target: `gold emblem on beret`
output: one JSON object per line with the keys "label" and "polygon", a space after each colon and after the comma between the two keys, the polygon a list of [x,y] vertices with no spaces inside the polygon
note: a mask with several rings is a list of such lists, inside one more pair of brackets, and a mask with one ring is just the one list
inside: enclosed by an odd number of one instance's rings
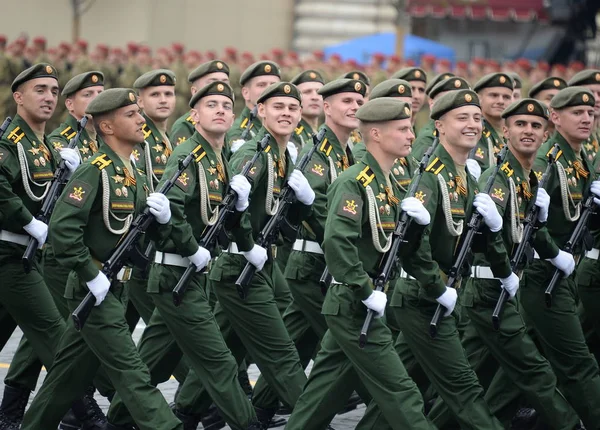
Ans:
{"label": "gold emblem on beret", "polygon": [[218,84],[217,86],[217,90],[220,92],[222,92],[224,89],[224,85],[222,84]]}
{"label": "gold emblem on beret", "polygon": [[91,78],[92,83],[97,83],[98,81],[99,80],[97,75],[92,75]]}
{"label": "gold emblem on beret", "polygon": [[506,80],[505,76],[500,76],[499,81],[502,85],[503,84],[507,81]]}
{"label": "gold emblem on beret", "polygon": [[160,83],[162,83],[162,84],[166,83],[167,79],[165,75],[163,74],[162,74],[159,79]]}
{"label": "gold emblem on beret", "polygon": [[596,73],[595,75],[595,79],[596,81],[600,81],[600,73]]}
{"label": "gold emblem on beret", "polygon": [[456,79],[454,83],[455,88],[460,88],[461,86],[461,81],[457,79]]}
{"label": "gold emblem on beret", "polygon": [[416,78],[420,78],[421,74],[422,73],[418,70],[417,69],[414,73],[414,74]]}
{"label": "gold emblem on beret", "polygon": [[466,93],[464,97],[466,102],[470,102],[472,101],[472,97],[471,94]]}
{"label": "gold emblem on beret", "polygon": [[312,72],[311,73],[310,71],[309,76],[311,79],[315,79],[317,77],[316,73]]}
{"label": "gold emblem on beret", "polygon": [[532,112],[534,111],[534,105],[532,104],[528,104],[527,109],[527,111],[531,113]]}
{"label": "gold emblem on beret", "polygon": [[361,83],[360,82],[356,82],[354,86],[354,88],[356,92],[360,92],[362,87]]}
{"label": "gold emblem on beret", "polygon": [[402,94],[405,92],[405,86],[401,84],[398,87],[398,91],[401,95]]}
{"label": "gold emblem on beret", "polygon": [[48,74],[52,74],[53,72],[53,70],[51,66],[49,65],[46,66],[46,71]]}
{"label": "gold emblem on beret", "polygon": [[587,94],[583,94],[582,97],[583,102],[586,103],[589,101],[589,96]]}
{"label": "gold emblem on beret", "polygon": [[223,69],[223,64],[221,62],[217,62],[216,65],[217,68],[219,69]]}
{"label": "gold emblem on beret", "polygon": [[267,64],[264,66],[264,70],[266,73],[270,73],[272,68],[271,69],[271,65]]}
{"label": "gold emblem on beret", "polygon": [[130,101],[135,102],[136,98],[135,94],[132,91],[131,93],[130,91],[129,96]]}
{"label": "gold emblem on beret", "polygon": [[355,73],[351,76],[353,76],[353,79],[358,80],[360,77],[358,73]]}
{"label": "gold emblem on beret", "polygon": [[287,83],[284,87],[284,92],[285,94],[289,94],[291,92],[291,88],[289,84],[288,86]]}
{"label": "gold emblem on beret", "polygon": [[406,115],[410,115],[410,110],[406,105],[404,108],[404,111]]}
{"label": "gold emblem on beret", "polygon": [[553,83],[555,87],[559,87],[560,85],[560,81],[557,79],[556,78],[553,82]]}

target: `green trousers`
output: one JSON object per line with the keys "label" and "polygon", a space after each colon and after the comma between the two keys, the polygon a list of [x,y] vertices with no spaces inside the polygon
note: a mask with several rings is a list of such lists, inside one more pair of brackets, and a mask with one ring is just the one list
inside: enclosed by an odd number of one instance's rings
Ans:
{"label": "green trousers", "polygon": [[393,348],[391,332],[381,319],[374,319],[369,332],[369,341],[363,350],[358,346],[358,338],[366,313],[366,308],[347,285],[334,284],[330,287],[324,302],[322,312],[325,316],[329,328],[324,337],[305,388],[292,413],[286,427],[287,430],[315,430],[325,428],[328,422],[323,419],[341,408],[356,386],[355,380],[359,378],[381,410],[388,422],[393,424],[393,429],[412,429],[419,430],[436,428],[423,416],[423,401],[415,384],[409,376]]}
{"label": "green trousers", "polygon": [[555,269],[549,262],[537,259],[525,270],[521,283],[521,302],[527,313],[528,319],[535,328],[546,357],[552,366],[562,392],[573,407],[587,428],[600,428],[600,378],[598,365],[586,344],[578,313],[578,294],[575,275],[563,279],[554,289],[551,309],[545,306],[544,292],[552,277]]}
{"label": "green trousers", "polygon": [[[83,393],[94,377],[100,365],[102,365],[115,388],[124,402],[138,427],[143,430],[170,429],[183,430],[183,425],[173,414],[160,391],[151,384],[149,371],[140,358],[124,316],[127,297],[126,288],[121,283],[114,283],[110,291],[100,306],[94,307],[81,332],[75,330],[72,320],[68,320],[66,329],[60,341],[54,363],[50,369],[44,382],[26,414],[21,429],[26,430],[54,430],[74,400]],[[80,282],[75,272],[71,272],[68,279],[66,291],[69,309],[74,311],[88,291],[84,283]]]}
{"label": "green trousers", "polygon": [[[432,339],[429,334],[429,323],[438,305],[435,301],[427,297],[417,280],[401,279],[396,288],[391,304],[402,332],[402,343],[396,342],[396,350],[401,358],[405,354],[401,348],[409,348],[439,395],[448,406],[463,429],[503,429],[502,425],[493,415],[484,399],[484,393],[475,373],[471,367],[461,343],[457,327],[460,316],[460,309],[448,317],[442,318],[438,327],[436,339]],[[360,427],[374,429],[385,428],[385,423],[380,420],[380,406],[371,401],[363,419],[369,423],[369,427]]]}
{"label": "green trousers", "polygon": [[[184,353],[206,389],[204,398],[197,401],[205,405],[201,410],[207,410],[213,400],[229,425],[235,429],[245,429],[255,417],[251,404],[239,384],[236,361],[227,347],[220,332],[207,298],[205,289],[206,275],[200,274],[195,275],[186,293],[183,303],[178,308],[173,304],[172,290],[186,268],[153,264],[150,273],[148,289],[156,308],[139,344],[139,353],[142,361],[149,367],[152,385],[166,381],[181,359]],[[117,394],[111,403],[108,417],[110,422],[115,425],[124,426],[133,424],[122,398]]]}

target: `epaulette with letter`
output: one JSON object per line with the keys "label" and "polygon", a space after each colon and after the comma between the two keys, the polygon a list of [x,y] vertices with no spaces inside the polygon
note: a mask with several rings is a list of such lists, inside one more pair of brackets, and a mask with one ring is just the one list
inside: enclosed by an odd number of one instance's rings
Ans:
{"label": "epaulette with letter", "polygon": [[152,130],[148,127],[147,123],[144,123],[142,130],[144,134],[144,138],[145,140],[152,134]]}
{"label": "epaulette with letter", "polygon": [[189,122],[193,125],[197,124],[196,123],[192,118],[190,114],[185,120],[188,122]]}
{"label": "epaulette with letter", "polygon": [[112,163],[112,159],[111,161],[107,156],[107,154],[102,154],[95,158],[91,163],[92,165],[96,166],[99,170],[103,170],[104,169]]}
{"label": "epaulette with letter", "polygon": [[325,154],[327,157],[330,154],[333,148],[333,145],[329,142],[327,138],[324,138],[319,148],[319,150]]}
{"label": "epaulette with letter", "polygon": [[193,152],[195,156],[194,158],[197,163],[201,161],[207,154],[205,150],[200,143],[194,149],[192,152]]}
{"label": "epaulette with letter", "polygon": [[61,131],[60,135],[65,137],[66,139],[71,140],[77,134],[76,131],[73,130],[72,127],[67,125],[65,129]]}
{"label": "epaulette with letter", "polygon": [[[556,162],[563,154],[563,152],[560,148],[556,155],[555,160]],[[553,149],[553,147],[550,147],[549,151],[546,154],[546,159],[550,155]]]}
{"label": "epaulette with letter", "polygon": [[437,156],[435,159],[430,162],[426,169],[427,172],[432,172],[432,173],[437,175],[438,174],[442,171],[445,166],[441,160]]}
{"label": "epaulette with letter", "polygon": [[500,170],[504,172],[509,179],[514,173],[514,170],[510,165],[508,161],[504,161],[506,162],[502,165]]}
{"label": "epaulette with letter", "polygon": [[304,129],[304,126],[300,126],[295,129],[295,131],[296,135],[300,135]]}
{"label": "epaulette with letter", "polygon": [[365,188],[372,182],[375,177],[375,174],[369,166],[367,165],[359,174],[356,178]]}
{"label": "epaulette with letter", "polygon": [[25,132],[21,130],[19,126],[17,126],[7,135],[7,139],[11,141],[16,144],[17,143],[25,136]]}
{"label": "epaulette with letter", "polygon": [[482,132],[482,135],[487,138],[491,136],[491,131],[486,128],[484,128]]}

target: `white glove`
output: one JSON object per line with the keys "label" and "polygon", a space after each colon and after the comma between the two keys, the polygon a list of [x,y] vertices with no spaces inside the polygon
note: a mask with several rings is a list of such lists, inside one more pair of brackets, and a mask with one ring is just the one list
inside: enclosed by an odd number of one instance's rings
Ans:
{"label": "white glove", "polygon": [[474,177],[476,181],[478,181],[480,176],[481,176],[481,168],[479,164],[476,160],[472,159],[467,159],[466,164],[469,173]]}
{"label": "white glove", "polygon": [[99,306],[105,298],[108,293],[110,286],[110,282],[104,273],[100,272],[93,280],[86,282],[87,286],[90,291],[94,296],[96,300],[95,306]]}
{"label": "white glove", "polygon": [[235,206],[237,211],[241,212],[245,210],[249,205],[249,194],[251,190],[251,186],[249,182],[245,176],[237,174],[233,177],[230,182],[230,186],[232,190],[236,192],[237,198]]}
{"label": "white glove", "polygon": [[239,139],[234,141],[233,141],[230,146],[231,153],[235,153],[245,142],[243,139]]}
{"label": "white glove", "polygon": [[209,251],[203,247],[199,246],[198,250],[192,255],[187,258],[196,266],[196,272],[198,272],[204,268],[208,263],[211,259],[211,255]]}
{"label": "white glove", "polygon": [[164,194],[160,193],[152,193],[147,197],[146,204],[150,209],[150,213],[154,216],[159,224],[164,224],[168,223],[171,217],[170,203],[168,199]]}
{"label": "white glove", "polygon": [[287,150],[293,163],[295,164],[297,160],[298,152],[298,151],[294,143],[292,142],[288,142],[287,146]]}
{"label": "white glove", "polygon": [[484,193],[478,193],[475,197],[474,201],[474,205],[476,209],[483,217],[485,223],[493,233],[501,230],[503,223],[502,217],[500,215],[495,204],[489,195]]}
{"label": "white glove", "polygon": [[376,318],[380,318],[384,316],[384,313],[387,301],[387,296],[384,292],[378,291],[373,291],[369,297],[365,300],[362,300],[363,303],[367,308],[372,310],[377,313]]}
{"label": "white glove", "polygon": [[65,163],[65,165],[71,174],[74,172],[79,165],[81,161],[81,159],[76,149],[66,147],[60,149],[59,152],[62,159]]}
{"label": "white glove", "polygon": [[38,249],[42,248],[47,238],[48,230],[48,225],[40,221],[33,217],[32,221],[23,227],[27,233],[38,241]]}
{"label": "white glove", "polygon": [[520,282],[519,278],[515,273],[511,273],[510,277],[505,278],[501,278],[500,280],[502,287],[503,288],[507,291],[511,299],[512,298],[516,295],[516,294],[519,287],[519,282]]}
{"label": "white glove", "polygon": [[290,175],[288,179],[288,183],[290,187],[294,190],[296,197],[300,202],[306,205],[311,205],[315,198],[315,194],[307,180],[303,174],[299,170],[295,169]]}
{"label": "white glove", "polygon": [[436,300],[439,304],[443,306],[446,310],[444,317],[449,316],[453,311],[455,307],[457,299],[457,293],[454,288],[446,287],[446,291],[440,296]]}
{"label": "white glove", "polygon": [[557,256],[553,258],[549,259],[549,260],[553,265],[564,273],[566,277],[571,275],[575,268],[575,263],[573,255],[562,250],[560,250]]}
{"label": "white glove", "polygon": [[541,222],[546,222],[548,218],[548,210],[550,202],[550,198],[545,189],[539,187],[537,194],[535,204],[539,208],[538,215],[538,220]]}
{"label": "white glove", "polygon": [[266,249],[261,247],[257,245],[253,245],[255,246],[249,251],[241,252],[247,260],[249,262],[256,267],[257,271],[261,271],[268,258]]}
{"label": "white glove", "polygon": [[598,205],[600,205],[600,180],[595,180],[594,182],[593,180],[591,187],[591,191],[594,196],[594,203]]}
{"label": "white glove", "polygon": [[417,198],[413,197],[409,197],[402,200],[401,205],[401,209],[406,212],[409,216],[413,218],[417,224],[422,225],[428,225],[430,222],[430,215],[421,202]]}

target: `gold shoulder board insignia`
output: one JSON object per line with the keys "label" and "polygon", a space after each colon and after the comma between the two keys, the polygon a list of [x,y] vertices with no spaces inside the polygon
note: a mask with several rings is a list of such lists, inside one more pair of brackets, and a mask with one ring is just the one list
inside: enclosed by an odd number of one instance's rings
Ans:
{"label": "gold shoulder board insignia", "polygon": [[206,152],[200,143],[194,149],[192,152],[194,153],[195,158],[194,158],[197,163],[201,161],[206,155]]}
{"label": "gold shoulder board insignia", "polygon": [[514,169],[512,169],[508,161],[507,161],[501,166],[501,170],[506,173],[507,177],[511,178],[510,177],[514,174]]}
{"label": "gold shoulder board insignia", "polygon": [[441,160],[437,157],[432,161],[430,163],[426,169],[427,172],[431,172],[437,175],[438,174],[442,171],[445,166]]}
{"label": "gold shoulder board insignia", "polygon": [[106,154],[102,154],[97,157],[93,160],[91,164],[96,166],[99,170],[103,170],[104,169],[112,163],[112,160],[109,159]]}
{"label": "gold shoulder board insignia", "polygon": [[327,156],[329,156],[333,148],[332,144],[329,142],[327,138],[325,138],[321,144],[320,148],[318,149],[322,152]]}
{"label": "gold shoulder board insignia", "polygon": [[[556,161],[562,156],[563,152],[560,148],[556,155],[555,160]],[[546,157],[547,159],[553,149],[553,147],[551,147],[549,151],[546,153]]]}
{"label": "gold shoulder board insignia", "polygon": [[17,143],[25,136],[25,133],[21,130],[19,126],[17,126],[7,135],[7,139],[11,141],[16,144]]}
{"label": "gold shoulder board insignia", "polygon": [[190,114],[186,119],[186,121],[191,123],[193,125],[197,124],[196,123],[192,118]]}
{"label": "gold shoulder board insignia", "polygon": [[152,134],[152,130],[148,127],[147,123],[144,123],[143,127],[142,128],[144,135],[144,139],[146,139]]}
{"label": "gold shoulder board insignia", "polygon": [[371,168],[367,165],[359,174],[356,178],[365,188],[372,182],[375,177],[375,175]]}
{"label": "gold shoulder board insignia", "polygon": [[300,126],[295,129],[295,133],[298,135],[300,135],[304,129],[304,127],[302,126]]}
{"label": "gold shoulder board insignia", "polygon": [[249,119],[247,118],[245,118],[240,125],[240,128],[246,128]]}
{"label": "gold shoulder board insignia", "polygon": [[76,132],[69,126],[68,126],[62,131],[61,131],[60,135],[65,137],[69,140],[76,136]]}
{"label": "gold shoulder board insignia", "polygon": [[490,137],[491,133],[491,131],[490,131],[486,128],[484,128],[482,133],[485,138]]}

